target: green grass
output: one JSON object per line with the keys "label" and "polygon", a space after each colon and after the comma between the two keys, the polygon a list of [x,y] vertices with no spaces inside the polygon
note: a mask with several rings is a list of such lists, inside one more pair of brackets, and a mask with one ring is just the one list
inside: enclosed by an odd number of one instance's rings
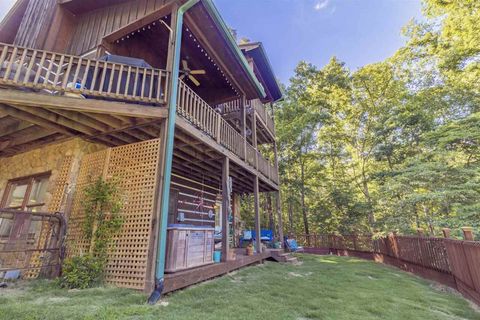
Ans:
{"label": "green grass", "polygon": [[244,269],[221,278],[175,293],[164,298],[162,304],[152,307],[145,304],[146,297],[134,291],[110,288],[101,288],[79,291],[69,291],[55,288],[52,282],[36,281],[24,288],[0,290],[0,319],[230,319],[333,319],[337,320],[388,319],[408,320],[413,319],[480,319],[480,314],[473,310],[467,301],[457,295],[440,291],[439,286],[392,268],[357,259],[328,256],[317,256],[301,255],[302,265],[284,265],[272,262]]}

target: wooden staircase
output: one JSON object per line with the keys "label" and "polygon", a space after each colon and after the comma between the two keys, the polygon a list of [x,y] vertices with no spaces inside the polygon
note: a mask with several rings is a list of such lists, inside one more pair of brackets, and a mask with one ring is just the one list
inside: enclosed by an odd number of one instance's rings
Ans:
{"label": "wooden staircase", "polygon": [[288,263],[295,264],[299,262],[297,258],[290,252],[286,252],[280,249],[278,250],[272,250],[271,255],[272,259],[278,262],[284,263]]}

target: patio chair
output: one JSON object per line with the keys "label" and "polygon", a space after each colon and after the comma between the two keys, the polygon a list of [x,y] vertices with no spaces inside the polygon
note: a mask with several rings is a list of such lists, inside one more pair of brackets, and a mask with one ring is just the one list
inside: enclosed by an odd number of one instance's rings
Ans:
{"label": "patio chair", "polygon": [[284,240],[285,249],[288,251],[293,252],[302,252],[304,251],[303,247],[299,246],[298,245],[295,239],[288,239],[286,236]]}
{"label": "patio chair", "polygon": [[251,242],[254,240],[252,234],[254,233],[250,230],[245,230],[243,231],[243,235],[240,239],[240,247],[243,247],[243,243],[244,241]]}

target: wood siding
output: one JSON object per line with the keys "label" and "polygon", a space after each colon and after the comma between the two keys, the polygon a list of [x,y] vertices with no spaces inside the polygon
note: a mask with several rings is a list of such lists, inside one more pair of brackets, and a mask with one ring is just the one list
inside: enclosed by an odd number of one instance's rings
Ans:
{"label": "wood siding", "polygon": [[[208,213],[211,209],[215,213],[215,205],[217,197],[220,191],[216,188],[200,183],[179,175],[173,174],[172,178],[171,195],[173,196],[171,200],[169,214],[169,223],[214,227],[215,225],[215,217],[209,217]],[[181,211],[186,219],[182,222],[177,220]]]}
{"label": "wood siding", "polygon": [[152,13],[173,0],[138,0],[126,2],[122,4],[108,7],[86,13],[79,17],[70,45],[69,52],[76,55],[80,55],[88,52],[96,48],[100,43],[103,37],[147,15]]}
{"label": "wood siding", "polygon": [[27,7],[15,39],[14,44],[21,46],[30,48],[41,49],[46,36],[50,27],[56,7],[56,0],[37,0],[33,1],[30,1]]}

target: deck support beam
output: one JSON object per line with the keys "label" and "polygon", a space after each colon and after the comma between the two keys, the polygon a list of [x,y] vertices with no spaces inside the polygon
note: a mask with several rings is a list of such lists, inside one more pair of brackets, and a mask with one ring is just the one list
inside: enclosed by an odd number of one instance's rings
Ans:
{"label": "deck support beam", "polygon": [[224,157],[222,164],[222,261],[225,262],[228,260],[230,248],[229,238],[229,226],[230,200],[229,176],[230,172],[229,163],[229,157]]}
{"label": "deck support beam", "polygon": [[255,248],[257,253],[261,253],[261,228],[260,213],[260,209],[259,188],[259,179],[257,174],[254,179],[254,196],[255,218],[255,233],[256,237],[255,242]]}

